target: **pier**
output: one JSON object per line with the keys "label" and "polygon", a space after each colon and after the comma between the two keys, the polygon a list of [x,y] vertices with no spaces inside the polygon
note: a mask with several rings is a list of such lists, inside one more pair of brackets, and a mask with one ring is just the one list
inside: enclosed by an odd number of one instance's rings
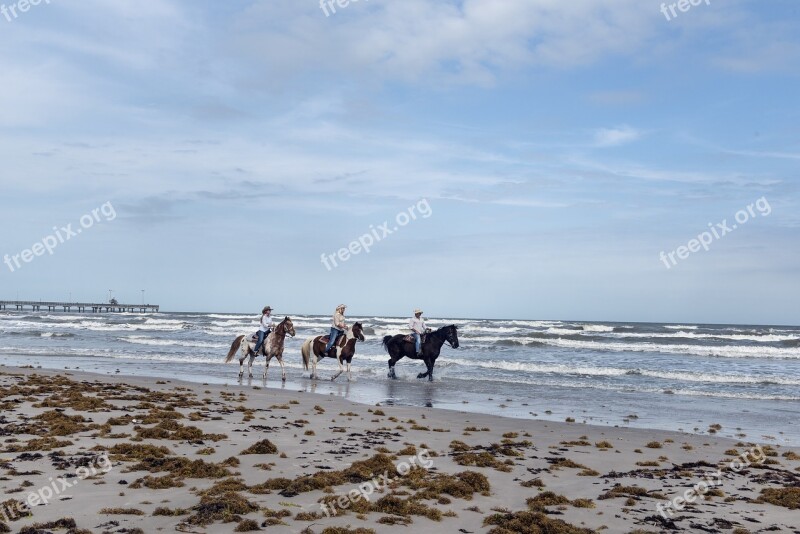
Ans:
{"label": "pier", "polygon": [[94,313],[130,312],[134,312],[138,311],[142,313],[155,312],[159,312],[160,305],[144,304],[121,304],[113,300],[107,303],[56,302],[34,301],[4,301],[0,300],[0,310],[5,310],[13,308],[17,311],[23,311],[26,307],[30,307],[32,311],[41,311],[44,307],[49,311],[57,311],[70,312],[74,309],[79,312],[85,312],[90,310]]}

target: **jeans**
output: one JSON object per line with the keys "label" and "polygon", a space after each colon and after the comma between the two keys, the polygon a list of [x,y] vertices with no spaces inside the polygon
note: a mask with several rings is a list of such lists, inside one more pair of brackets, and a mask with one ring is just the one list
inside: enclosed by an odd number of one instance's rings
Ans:
{"label": "jeans", "polygon": [[414,337],[415,343],[416,353],[419,354],[421,350],[421,336],[419,333],[413,332],[412,334]]}
{"label": "jeans", "polygon": [[257,343],[254,352],[257,354],[262,345],[264,341],[271,331],[271,330],[265,332],[260,330],[259,329]]}
{"label": "jeans", "polygon": [[338,329],[334,327],[331,327],[330,335],[329,336],[329,340],[326,346],[324,354],[327,354],[328,352],[335,343],[338,338],[344,331]]}

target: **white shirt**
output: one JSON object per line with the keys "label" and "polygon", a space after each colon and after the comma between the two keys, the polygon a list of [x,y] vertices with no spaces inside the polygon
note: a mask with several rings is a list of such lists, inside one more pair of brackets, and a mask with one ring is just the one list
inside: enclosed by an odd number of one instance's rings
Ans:
{"label": "white shirt", "polygon": [[260,323],[261,324],[260,331],[265,332],[273,328],[274,322],[272,317],[265,314],[263,314]]}
{"label": "white shirt", "polygon": [[340,330],[345,330],[346,328],[345,317],[343,313],[337,311],[333,316],[332,321],[332,326]]}
{"label": "white shirt", "polygon": [[409,323],[409,328],[413,331],[421,334],[425,332],[426,328],[423,318],[412,317]]}

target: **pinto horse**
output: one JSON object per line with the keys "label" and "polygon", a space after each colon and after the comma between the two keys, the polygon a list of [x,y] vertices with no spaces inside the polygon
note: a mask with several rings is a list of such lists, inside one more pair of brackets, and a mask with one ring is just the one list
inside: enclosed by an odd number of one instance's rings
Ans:
{"label": "pinto horse", "polygon": [[[339,371],[331,379],[332,381],[342,374],[344,370],[342,362],[346,362],[347,366],[348,381],[352,379],[351,372],[351,364],[355,351],[357,341],[366,341],[363,332],[363,327],[361,323],[355,322],[350,330],[347,330],[346,335],[340,336],[335,345],[327,354],[324,354],[329,337],[327,336],[319,336],[307,339],[301,347],[304,369],[308,371],[310,359],[312,364],[312,370],[310,378],[318,378],[316,369],[318,361],[326,357],[336,358],[339,364]],[[312,351],[314,357],[311,359]],[[335,351],[335,355],[330,353]]]}
{"label": "pinto horse", "polygon": [[287,316],[269,335],[264,342],[257,355],[254,351],[256,343],[248,339],[248,336],[242,335],[238,336],[232,344],[225,361],[227,363],[232,361],[237,351],[241,352],[239,379],[243,377],[244,371],[243,362],[249,356],[248,368],[249,378],[253,377],[252,370],[253,360],[260,355],[265,355],[265,365],[263,378],[266,380],[270,360],[275,356],[282,367],[282,380],[286,381],[286,374],[284,364],[282,358],[286,334],[294,337],[296,333],[291,319]]}
{"label": "pinto horse", "polygon": [[409,341],[408,335],[401,334],[393,336],[384,336],[383,344],[390,357],[388,364],[389,368],[388,378],[397,379],[394,369],[396,362],[405,357],[413,359],[422,359],[427,367],[427,372],[418,374],[417,379],[428,377],[429,381],[433,381],[433,367],[444,343],[448,342],[452,348],[459,348],[456,325],[450,325],[427,334],[422,346],[422,356],[417,355],[413,339]]}

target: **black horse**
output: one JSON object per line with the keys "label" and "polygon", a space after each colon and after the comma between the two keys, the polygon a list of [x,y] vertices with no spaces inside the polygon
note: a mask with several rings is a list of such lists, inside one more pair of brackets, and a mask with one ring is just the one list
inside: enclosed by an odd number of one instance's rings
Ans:
{"label": "black horse", "polygon": [[394,368],[396,362],[405,357],[413,359],[422,359],[427,367],[427,372],[418,374],[417,379],[428,377],[429,381],[433,381],[433,370],[435,362],[446,340],[453,348],[459,348],[456,325],[450,325],[429,333],[421,347],[422,353],[421,357],[416,354],[414,341],[407,341],[407,335],[384,336],[383,344],[390,357],[388,378],[397,379]]}

